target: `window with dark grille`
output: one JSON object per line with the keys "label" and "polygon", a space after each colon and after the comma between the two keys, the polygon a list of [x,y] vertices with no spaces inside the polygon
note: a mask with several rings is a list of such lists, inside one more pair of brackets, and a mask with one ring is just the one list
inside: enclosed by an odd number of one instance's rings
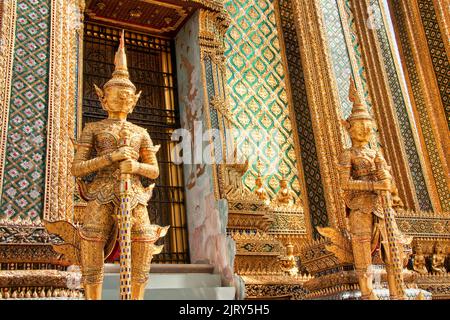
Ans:
{"label": "window with dark grille", "polygon": [[[175,144],[171,139],[171,135],[174,129],[179,128],[179,114],[176,93],[176,77],[174,65],[174,45],[173,40],[161,38],[126,30],[125,35],[126,49],[130,79],[142,94],[132,114],[128,116],[129,121],[147,129],[155,145],[160,143],[161,147],[157,155],[161,175],[154,181],[144,181],[145,184],[155,182],[153,196],[149,203],[148,208],[151,223],[163,226],[170,225],[169,233],[157,244],[164,244],[164,249],[162,253],[154,257],[153,263],[189,263],[186,215],[184,201],[184,190],[182,166],[174,164],[171,160],[171,151]],[[102,87],[111,77],[114,67],[114,59],[118,46],[121,29],[117,29],[86,22],[84,31],[83,64],[83,124],[104,119],[108,116],[101,106],[94,89],[94,84]]]}

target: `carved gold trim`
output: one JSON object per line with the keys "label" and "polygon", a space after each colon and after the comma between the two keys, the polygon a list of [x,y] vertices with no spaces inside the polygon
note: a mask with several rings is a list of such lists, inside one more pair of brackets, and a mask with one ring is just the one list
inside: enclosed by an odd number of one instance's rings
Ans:
{"label": "carved gold trim", "polygon": [[97,16],[96,14],[91,12],[87,13],[90,18],[94,20],[100,21],[113,24],[132,28],[141,30],[152,33],[158,33],[156,34],[162,33],[169,32],[177,30],[180,25],[184,22],[188,14],[182,6],[166,2],[151,0],[138,0],[142,2],[159,6],[166,8],[175,10],[179,16],[179,18],[176,23],[168,27],[161,28],[161,29],[149,27],[145,27],[145,26],[133,23],[121,21],[118,22],[117,20],[111,18],[101,17]]}
{"label": "carved gold trim", "polygon": [[436,15],[440,30],[442,35],[445,48],[446,48],[447,56],[450,56],[450,7],[447,3],[447,6],[444,5],[445,1],[439,0],[433,0],[433,6],[436,13]]}
{"label": "carved gold trim", "polygon": [[[220,139],[222,143],[222,152],[223,162],[227,159],[227,151],[224,133],[225,128],[223,121],[229,122],[228,110],[230,110],[227,99],[225,82],[224,81],[225,74],[224,39],[225,33],[228,26],[227,16],[224,14],[201,9],[198,17],[199,25],[199,36],[201,71],[201,75],[203,86],[204,103],[203,110],[208,130],[212,129],[211,124],[210,105],[217,110]],[[222,164],[213,164],[213,173],[214,195],[217,200],[226,196],[223,193],[225,189],[224,180],[222,177],[224,168]],[[207,87],[206,71],[204,62],[207,57],[210,59],[212,70],[213,83],[215,90],[215,95],[211,100],[209,97]],[[210,136],[209,143],[214,146],[213,153],[215,149],[212,135]]]}
{"label": "carved gold trim", "polygon": [[15,28],[17,16],[16,8],[17,2],[15,1],[2,1],[3,10],[1,20],[0,59],[0,73],[2,76],[0,79],[0,196],[2,193],[4,172],[4,168],[6,152],[6,145],[8,125],[9,110],[12,80],[12,73],[14,54],[14,50]]}
{"label": "carved gold trim", "polygon": [[[405,102],[409,120],[411,121],[412,133],[419,159],[425,181],[431,202],[434,210],[439,211],[441,210],[438,194],[434,184],[432,181],[432,173],[429,167],[427,167],[423,149],[424,145],[421,141],[418,130],[421,129],[416,125],[414,115],[412,103],[413,99],[408,90],[408,85],[406,82],[405,74],[403,72],[402,64],[400,60],[400,51],[397,45],[398,42],[395,37],[394,33],[389,32],[390,28],[388,26],[390,25],[388,21],[390,16],[386,10],[387,9],[382,1],[378,1],[381,11],[383,22],[387,30],[386,34],[387,34],[389,45],[391,51],[403,97]],[[394,28],[394,24],[392,22],[392,28]]]}
{"label": "carved gold trim", "polygon": [[419,210],[419,204],[411,174],[407,160],[406,151],[399,129],[399,124],[394,107],[395,103],[393,99],[385,67],[383,64],[383,59],[380,45],[378,35],[374,29],[369,29],[366,24],[368,9],[370,5],[370,1],[351,1],[353,14],[354,19],[359,42],[362,48],[362,56],[366,70],[370,94],[373,105],[373,112],[379,125],[383,130],[379,134],[384,146],[383,150],[388,160],[394,171],[395,176],[395,180],[399,189],[400,196],[408,208]]}
{"label": "carved gold trim", "polygon": [[48,123],[46,171],[46,181],[43,218],[50,221],[57,220],[73,219],[74,215],[73,202],[73,194],[75,185],[74,180],[70,172],[70,164],[73,158],[73,145],[69,140],[74,137],[75,120],[76,70],[77,61],[76,38],[81,22],[79,12],[80,5],[78,0],[56,0],[51,2],[51,23],[49,77]]}
{"label": "carved gold trim", "polygon": [[313,232],[310,214],[309,203],[307,193],[306,184],[301,154],[301,148],[299,140],[296,117],[295,116],[293,106],[293,102],[291,84],[287,59],[285,43],[281,23],[281,19],[279,7],[279,0],[274,0],[273,4],[276,20],[276,25],[280,46],[282,62],[285,75],[285,88],[288,101],[288,115],[290,119],[293,133],[293,140],[297,167],[298,177],[300,184],[301,197],[304,213],[304,217],[308,240],[312,240],[312,236]]}
{"label": "carved gold trim", "polygon": [[[421,112],[418,108],[417,97],[411,94],[411,101],[413,108],[414,120],[418,124],[417,128],[419,132],[420,141],[424,152],[426,174],[435,186],[428,191],[435,196],[432,196],[433,206],[436,208],[442,208],[443,211],[450,211],[449,204],[443,203],[448,196],[450,181],[450,177],[448,165],[448,161],[450,146],[450,139],[448,135],[448,130],[442,130],[448,126],[443,115],[443,108],[439,90],[437,84],[427,43],[420,16],[418,5],[416,0],[407,2],[403,1],[397,2],[401,9],[398,13],[404,16],[404,27],[407,33],[410,48],[404,48],[400,45],[400,54],[402,58],[402,63],[409,92],[414,92],[410,80],[409,71],[405,63],[405,58],[403,50],[411,50],[417,72],[421,95],[419,99],[421,99],[426,108],[426,112]],[[423,134],[424,126],[430,126],[433,137],[436,147],[429,144]],[[400,43],[398,33],[399,26],[397,17],[394,17],[394,27],[397,32],[397,42]],[[439,172],[442,177],[444,185],[439,186],[436,176]],[[429,151],[437,153],[438,159],[433,159]],[[393,0],[389,0],[389,5],[390,9],[394,8]],[[436,200],[436,193],[438,197]]]}
{"label": "carved gold trim", "polygon": [[304,71],[308,101],[310,108],[314,134],[316,140],[319,162],[330,225],[342,227],[346,226],[344,205],[341,199],[339,191],[338,174],[336,166],[338,154],[342,149],[342,139],[340,135],[341,129],[339,122],[340,108],[336,91],[329,89],[334,87],[330,59],[327,53],[325,42],[323,18],[318,0],[293,0],[293,6],[297,33],[301,49],[301,59]]}

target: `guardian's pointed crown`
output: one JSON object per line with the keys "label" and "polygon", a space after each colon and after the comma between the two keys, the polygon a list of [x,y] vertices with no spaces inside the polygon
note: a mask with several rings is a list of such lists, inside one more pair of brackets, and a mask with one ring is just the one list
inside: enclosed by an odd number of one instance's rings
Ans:
{"label": "guardian's pointed crown", "polygon": [[115,69],[110,80],[105,84],[103,88],[104,90],[110,87],[119,87],[130,88],[136,92],[136,88],[129,78],[129,74],[127,64],[127,59],[125,49],[124,31],[123,30],[120,39],[120,44],[115,56],[114,65],[115,63]]}
{"label": "guardian's pointed crown", "polygon": [[362,102],[358,92],[355,86],[355,84],[352,78],[350,77],[349,99],[353,104],[351,114],[347,119],[347,121],[362,120],[373,120],[373,119],[367,108],[366,104]]}

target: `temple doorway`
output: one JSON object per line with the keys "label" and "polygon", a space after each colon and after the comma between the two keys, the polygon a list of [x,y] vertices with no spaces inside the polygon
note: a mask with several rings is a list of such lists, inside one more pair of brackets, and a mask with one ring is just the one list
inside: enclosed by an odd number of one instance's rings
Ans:
{"label": "temple doorway", "polygon": [[[162,253],[154,257],[153,263],[189,263],[187,226],[185,206],[183,172],[182,165],[175,165],[171,160],[171,152],[175,145],[171,140],[171,134],[175,129],[180,128],[176,81],[174,41],[169,38],[155,36],[130,30],[125,30],[125,39],[130,79],[136,86],[138,91],[142,90],[142,94],[133,113],[129,116],[128,120],[135,124],[147,129],[155,145],[160,144],[161,148],[157,155],[160,169],[160,176],[154,181],[144,181],[145,184],[156,183],[153,194],[148,206],[151,223],[163,226],[170,225],[169,233],[157,244],[164,244],[164,249]],[[102,108],[94,89],[94,83],[100,87],[109,80],[114,69],[114,58],[119,42],[119,38],[122,28],[108,26],[91,22],[86,22],[84,28],[83,59],[83,100],[82,119],[83,125],[89,122],[96,121],[106,118],[106,113]]]}

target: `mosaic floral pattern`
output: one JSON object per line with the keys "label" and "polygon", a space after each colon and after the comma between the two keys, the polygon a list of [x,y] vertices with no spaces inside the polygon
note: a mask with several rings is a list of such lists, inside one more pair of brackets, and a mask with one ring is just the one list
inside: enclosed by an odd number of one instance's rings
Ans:
{"label": "mosaic floral pattern", "polygon": [[48,89],[48,75],[50,14],[49,1],[39,0],[20,0],[17,4],[17,16],[14,60],[13,64],[12,85],[4,175],[3,193],[1,197],[0,217],[6,216],[11,218],[27,216],[34,220],[42,213],[45,176],[46,135]]}
{"label": "mosaic floral pattern", "polygon": [[433,1],[427,0],[418,0],[420,13],[428,44],[430,53],[440,92],[442,102],[444,107],[449,129],[450,129],[450,65],[448,56],[445,47],[442,36],[433,5]]}
{"label": "mosaic floral pattern", "polygon": [[306,184],[307,194],[313,228],[313,234],[316,239],[320,237],[315,227],[328,225],[328,218],[324,193],[319,166],[319,163],[313,130],[312,121],[309,109],[306,91],[305,81],[300,58],[300,52],[290,0],[279,0],[279,8],[281,20],[281,26],[285,43],[288,68],[291,82],[293,106],[295,112],[301,151],[302,162]]}
{"label": "mosaic floral pattern", "polygon": [[[237,122],[241,128],[246,129],[248,134],[236,137],[238,146],[249,158],[252,170],[248,172],[244,178],[244,182],[249,188],[253,188],[257,169],[260,170],[265,179],[268,191],[273,196],[279,188],[278,182],[281,178],[279,172],[285,174],[293,190],[300,195],[300,188],[294,149],[293,132],[289,116],[288,102],[285,87],[285,76],[280,53],[280,46],[278,37],[274,7],[271,0],[227,0],[225,6],[231,18],[231,23],[226,36],[226,50],[229,99],[232,111]],[[261,166],[257,168],[258,158],[261,162]]]}
{"label": "mosaic floral pattern", "polygon": [[[404,98],[402,92],[392,53],[390,47],[388,37],[386,33],[386,28],[381,20],[381,25],[376,30],[382,53],[388,79],[389,86],[391,91],[395,106],[396,115],[399,122],[400,132],[403,139],[403,143],[405,147],[407,158],[416,192],[420,208],[423,211],[432,210],[431,202],[426,185],[419,157],[409,119]],[[380,10],[378,1],[371,1],[371,7]]]}

